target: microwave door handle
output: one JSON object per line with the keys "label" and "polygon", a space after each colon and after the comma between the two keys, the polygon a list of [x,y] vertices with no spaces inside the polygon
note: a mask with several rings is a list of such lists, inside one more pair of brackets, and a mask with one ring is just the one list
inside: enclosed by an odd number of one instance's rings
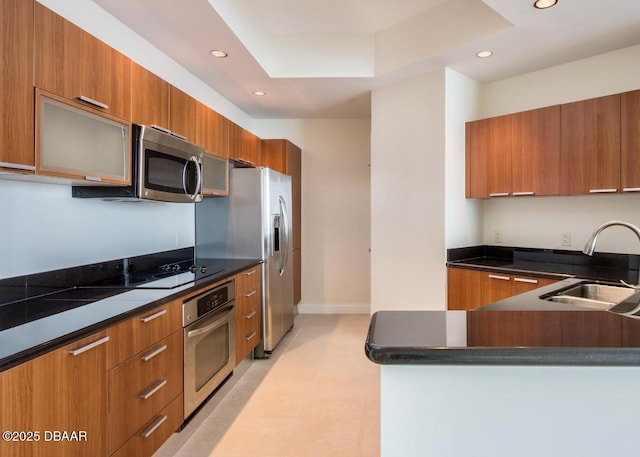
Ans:
{"label": "microwave door handle", "polygon": [[[191,198],[195,198],[200,191],[201,187],[201,183],[202,179],[200,165],[196,157],[192,156],[184,165],[183,170],[183,174],[182,179],[183,189],[185,194],[190,195]],[[189,162],[193,162],[195,164],[197,181],[195,190],[193,194],[189,194],[186,181],[187,179],[187,171]]]}

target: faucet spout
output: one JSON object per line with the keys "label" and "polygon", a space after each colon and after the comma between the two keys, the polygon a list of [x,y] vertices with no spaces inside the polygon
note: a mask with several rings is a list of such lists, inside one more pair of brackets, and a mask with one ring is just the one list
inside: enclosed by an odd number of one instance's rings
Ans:
{"label": "faucet spout", "polygon": [[[585,245],[583,249],[583,253],[587,255],[592,256],[594,252],[598,237],[603,230],[609,227],[614,226],[622,226],[627,228],[634,232],[640,241],[640,228],[633,224],[624,221],[616,220],[612,220],[602,224],[598,227],[595,230]],[[640,285],[640,270],[637,284]]]}

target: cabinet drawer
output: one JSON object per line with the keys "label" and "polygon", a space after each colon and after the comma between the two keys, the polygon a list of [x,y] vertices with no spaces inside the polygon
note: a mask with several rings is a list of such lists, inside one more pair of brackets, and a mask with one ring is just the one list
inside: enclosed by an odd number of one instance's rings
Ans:
{"label": "cabinet drawer", "polygon": [[151,345],[178,330],[182,329],[181,300],[175,300],[113,326],[107,330],[112,342],[107,353],[107,365],[108,369],[121,363]]}
{"label": "cabinet drawer", "polygon": [[236,317],[244,316],[256,310],[260,311],[261,305],[261,291],[259,287],[255,287],[242,293],[236,292]]}
{"label": "cabinet drawer", "polygon": [[236,299],[238,299],[247,292],[251,291],[253,289],[260,289],[261,279],[261,265],[256,265],[256,266],[246,270],[236,275]]}
{"label": "cabinet drawer", "polygon": [[246,315],[237,315],[236,324],[236,364],[240,363],[256,346],[260,340],[260,314],[259,307],[256,311]]}
{"label": "cabinet drawer", "polygon": [[131,456],[144,457],[150,457],[181,425],[183,421],[183,395],[180,394],[165,408],[144,424],[144,426],[115,453],[113,457],[127,457]]}
{"label": "cabinet drawer", "polygon": [[182,378],[183,332],[179,331],[151,346],[109,372],[107,376],[108,394],[108,412],[107,425],[108,447],[110,452],[114,451],[182,391]]}

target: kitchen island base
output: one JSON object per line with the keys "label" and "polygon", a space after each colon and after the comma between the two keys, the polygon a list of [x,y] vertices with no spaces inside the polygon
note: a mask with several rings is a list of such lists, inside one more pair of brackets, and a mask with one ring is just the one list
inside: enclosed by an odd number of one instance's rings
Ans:
{"label": "kitchen island base", "polygon": [[564,366],[466,366],[444,365],[394,365],[381,365],[381,457],[467,456],[505,457],[574,456],[586,457],[635,455],[638,448],[636,434],[640,413],[640,367]]}

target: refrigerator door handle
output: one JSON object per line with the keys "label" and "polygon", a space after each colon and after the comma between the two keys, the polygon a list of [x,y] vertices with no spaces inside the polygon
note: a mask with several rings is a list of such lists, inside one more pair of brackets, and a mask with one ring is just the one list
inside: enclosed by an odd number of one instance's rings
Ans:
{"label": "refrigerator door handle", "polygon": [[289,234],[290,230],[289,223],[287,206],[285,201],[283,197],[279,195],[279,200],[281,219],[282,230],[280,232],[284,242],[282,251],[281,256],[281,261],[280,276],[284,275],[288,264],[289,248]]}

